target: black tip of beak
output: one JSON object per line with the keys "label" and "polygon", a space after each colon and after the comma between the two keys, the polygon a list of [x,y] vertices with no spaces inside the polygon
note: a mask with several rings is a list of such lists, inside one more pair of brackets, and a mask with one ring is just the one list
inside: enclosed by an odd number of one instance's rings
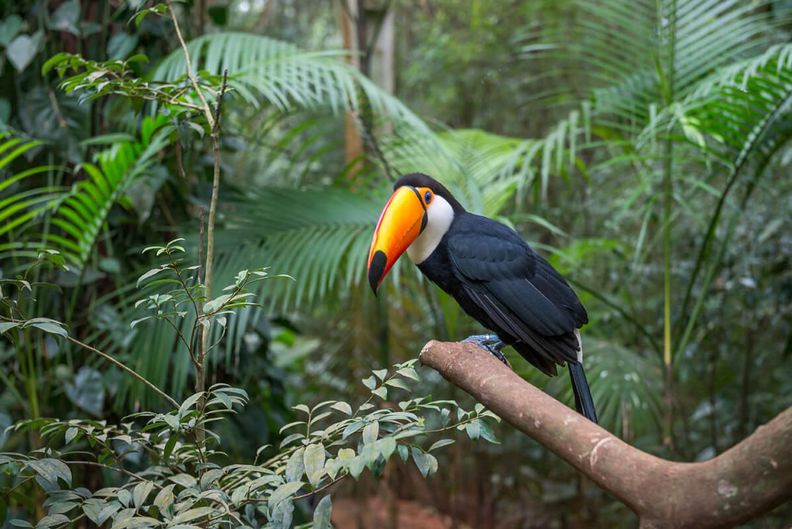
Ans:
{"label": "black tip of beak", "polygon": [[375,253],[371,261],[368,272],[368,278],[371,287],[376,296],[378,287],[386,266],[387,260],[385,253],[378,249]]}

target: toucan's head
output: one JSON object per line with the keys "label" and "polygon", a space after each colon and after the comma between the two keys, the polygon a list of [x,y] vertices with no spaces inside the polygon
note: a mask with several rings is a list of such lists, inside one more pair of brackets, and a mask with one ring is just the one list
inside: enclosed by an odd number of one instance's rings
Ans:
{"label": "toucan's head", "polygon": [[368,276],[370,284],[375,293],[388,272],[402,254],[406,251],[413,262],[419,264],[429,257],[441,242],[442,238],[451,226],[455,215],[465,211],[459,203],[442,184],[430,177],[419,172],[402,176],[394,185],[394,192],[383,209],[373,236],[368,261]]}

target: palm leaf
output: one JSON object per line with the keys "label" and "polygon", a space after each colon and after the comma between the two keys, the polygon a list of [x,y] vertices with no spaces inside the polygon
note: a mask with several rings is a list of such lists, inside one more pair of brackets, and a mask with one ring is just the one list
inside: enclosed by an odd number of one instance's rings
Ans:
{"label": "palm leaf", "polygon": [[[535,43],[527,44],[524,57],[532,60],[550,57],[556,75],[580,79],[583,87],[588,89],[598,115],[611,114],[638,125],[645,121],[650,103],[661,101],[663,83],[673,82],[675,92],[683,96],[696,88],[698,82],[717,69],[766,49],[775,40],[774,29],[780,24],[761,9],[771,1],[745,2],[738,0],[684,0],[656,2],[644,1],[605,0],[597,3],[581,1],[576,3],[576,16],[569,26],[548,29],[541,38],[546,41],[540,48]],[[660,78],[657,67],[658,61],[670,61],[669,50],[673,50],[673,63],[665,73],[666,79]],[[557,82],[556,86],[569,87],[569,82]],[[674,27],[669,26],[672,15],[675,19]],[[676,13],[670,12],[675,4]]]}
{"label": "palm leaf", "polygon": [[[284,112],[296,108],[309,109],[328,108],[337,113],[344,110],[362,111],[367,104],[377,114],[390,116],[394,120],[407,123],[412,127],[426,130],[425,124],[397,99],[378,87],[355,69],[341,62],[344,50],[316,52],[305,51],[294,45],[259,35],[234,32],[222,32],[199,37],[188,43],[189,53],[197,68],[217,76],[228,70],[231,85],[248,103],[258,106],[265,102]],[[186,72],[183,52],[178,49],[165,58],[152,74],[153,79],[172,82],[183,78]]]}
{"label": "palm leaf", "polygon": [[695,92],[680,104],[687,110],[680,114],[692,122],[698,131],[712,141],[715,153],[730,167],[737,167],[743,164],[753,155],[761,151],[768,152],[773,150],[779,138],[769,132],[784,120],[789,109],[789,101],[792,96],[792,44],[771,47],[763,53],[724,68],[718,71],[699,84]]}
{"label": "palm leaf", "polygon": [[[754,167],[752,185],[762,176],[770,159],[792,136],[792,127],[789,122],[789,114],[792,107],[792,45],[774,47],[754,58],[723,69],[705,82],[699,90],[684,102],[691,108],[686,114],[697,126],[697,131],[708,139],[712,149],[729,170],[728,177],[709,220],[690,278],[680,314],[688,320],[679,347],[686,345],[696,322],[705,296],[700,296],[687,318],[699,275],[710,252],[723,211],[736,185],[747,172],[746,167]],[[720,263],[721,250],[709,265],[702,289],[707,289]],[[741,214],[753,188],[749,188],[740,206],[734,210],[732,223]],[[722,250],[728,244],[733,230],[729,229],[721,245]]]}
{"label": "palm leaf", "polygon": [[285,113],[273,109],[269,110],[257,109],[253,111],[244,111],[238,123],[246,142],[247,148],[226,154],[224,158],[235,168],[230,180],[235,183],[241,180],[247,185],[294,187],[319,184],[325,181],[328,175],[328,167],[339,166],[344,140],[341,125],[336,117],[323,113],[303,110]]}
{"label": "palm leaf", "polygon": [[[660,123],[667,125],[670,120],[658,120],[658,114],[674,112],[674,104],[694,93],[700,94],[709,77],[722,68],[761,53],[778,40],[774,29],[781,23],[760,9],[771,2],[748,3],[737,0],[686,0],[655,2],[641,1],[605,0],[601,2],[578,2],[577,9],[580,15],[572,20],[571,27],[552,28],[543,34],[544,44],[529,43],[525,49],[525,57],[531,60],[549,59],[553,73],[565,81],[552,83],[558,86],[587,91],[588,97],[578,110],[585,118],[571,126],[572,116],[559,124],[569,124],[565,134],[555,128],[543,140],[543,155],[541,162],[544,182],[549,168],[558,173],[562,166],[547,161],[565,159],[574,160],[578,150],[595,147],[589,141],[593,131],[612,138],[615,134],[629,140],[637,137],[656,138]],[[655,149],[628,150],[621,163],[643,163],[660,158],[662,153]],[[676,5],[675,25],[669,26],[672,5]],[[673,86],[673,101],[669,102],[665,91],[668,86]],[[579,79],[577,84],[567,82],[568,78]]]}
{"label": "palm leaf", "polygon": [[[31,177],[59,169],[54,166],[34,166],[15,174],[4,176],[0,184],[0,235],[6,238],[21,239],[20,231],[33,220],[39,217],[57,205],[63,189],[53,185],[35,186],[28,188],[21,188]],[[6,171],[10,164],[27,152],[41,145],[41,142],[12,136],[8,133],[0,133],[0,171]],[[10,252],[18,256],[25,252],[25,246],[17,243],[1,243],[0,252]]]}
{"label": "palm leaf", "polygon": [[293,307],[300,303],[312,303],[324,297],[332,290],[339,291],[361,282],[368,242],[382,202],[357,193],[337,189],[305,190],[262,188],[234,200],[229,206],[235,210],[234,220],[219,230],[217,250],[221,256],[217,266],[218,276],[231,278],[239,267],[269,266],[275,273],[289,273],[296,281],[262,283],[268,297],[282,309]]}
{"label": "palm leaf", "polygon": [[49,240],[62,252],[69,262],[81,269],[88,257],[113,206],[121,201],[128,187],[155,162],[155,155],[167,145],[171,127],[165,125],[167,119],[164,115],[153,118],[145,118],[141,128],[141,139],[133,141],[122,141],[97,155],[97,163],[83,163],[81,167],[87,175],[85,179],[78,181],[54,213],[50,222],[61,231],[49,235]]}
{"label": "palm leaf", "polygon": [[559,143],[566,145],[566,140],[575,145],[573,136],[579,133],[578,122],[581,115],[576,111],[558,125],[554,133],[541,140],[526,140],[489,133],[478,129],[447,130],[431,135],[419,132],[401,131],[381,139],[384,155],[393,170],[398,174],[421,172],[429,174],[441,181],[472,211],[490,216],[498,216],[515,196],[520,203],[529,190],[536,191],[537,201],[544,197],[553,171],[563,174],[571,161],[560,154],[568,151],[556,148]]}

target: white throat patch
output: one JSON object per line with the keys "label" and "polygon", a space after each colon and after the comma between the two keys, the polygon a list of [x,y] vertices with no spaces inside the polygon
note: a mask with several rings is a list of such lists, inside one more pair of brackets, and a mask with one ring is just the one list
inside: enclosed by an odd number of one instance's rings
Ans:
{"label": "white throat patch", "polygon": [[449,229],[454,218],[454,212],[452,206],[442,197],[434,194],[434,198],[427,208],[427,223],[424,230],[407,249],[406,251],[411,261],[416,265],[421,263],[427,259],[437,247],[443,237]]}

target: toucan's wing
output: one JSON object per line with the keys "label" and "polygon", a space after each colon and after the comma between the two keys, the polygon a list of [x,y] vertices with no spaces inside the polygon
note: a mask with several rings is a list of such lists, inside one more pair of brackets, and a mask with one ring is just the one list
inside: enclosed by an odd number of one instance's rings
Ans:
{"label": "toucan's wing", "polygon": [[486,218],[472,215],[473,219],[464,222],[448,236],[448,251],[455,273],[467,292],[495,323],[514,337],[524,342],[545,358],[559,363],[575,359],[578,344],[573,332],[587,321],[586,313],[574,292],[549,263],[530,248],[516,232],[506,226]]}

